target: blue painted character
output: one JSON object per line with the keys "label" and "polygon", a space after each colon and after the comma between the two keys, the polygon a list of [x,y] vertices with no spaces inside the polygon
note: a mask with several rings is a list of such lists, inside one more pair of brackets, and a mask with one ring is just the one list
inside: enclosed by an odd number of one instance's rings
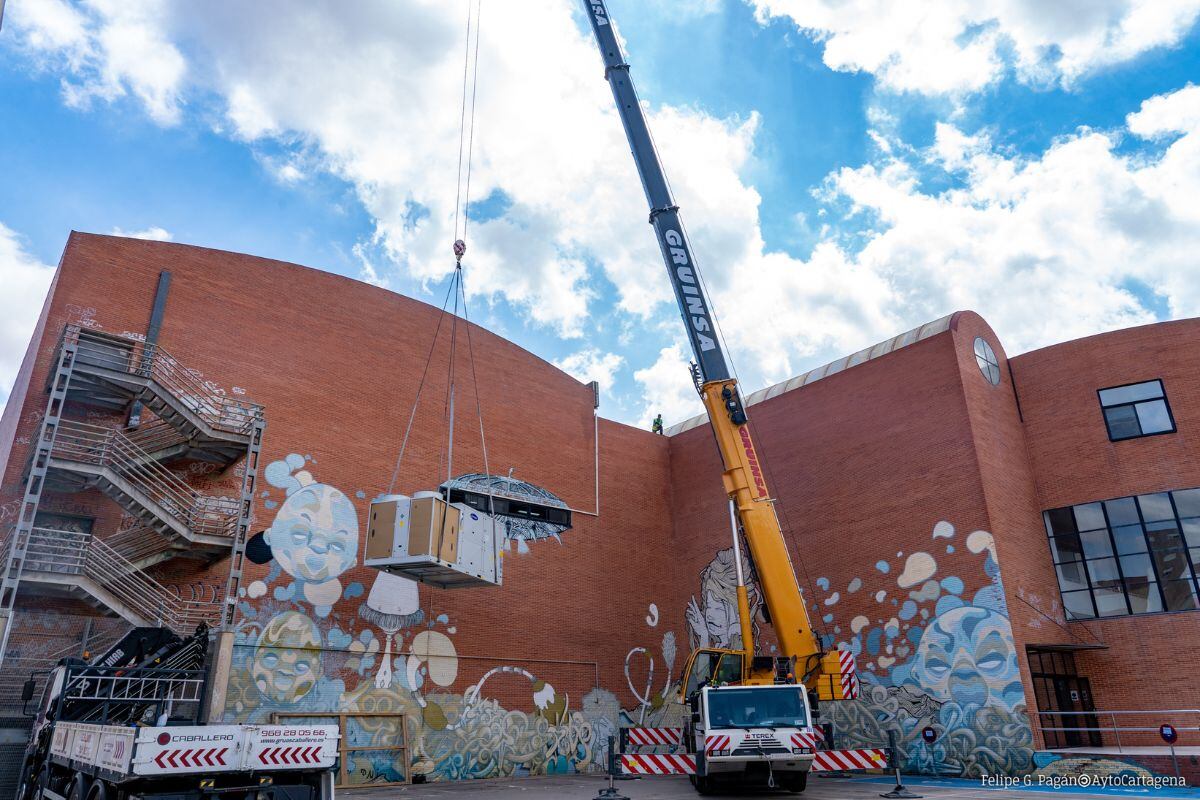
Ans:
{"label": "blue painted character", "polygon": [[963,606],[938,615],[924,631],[912,660],[892,674],[897,686],[906,683],[922,690],[940,701],[958,704],[965,710],[976,710],[985,706],[1001,707],[1010,711],[1025,702],[1010,622],[1007,617],[990,609],[974,606]]}
{"label": "blue painted character", "polygon": [[358,544],[358,518],[353,504],[340,490],[324,484],[308,483],[290,493],[264,537],[280,567],[296,579],[305,597],[323,617],[341,596],[342,588],[338,576],[356,564]]}

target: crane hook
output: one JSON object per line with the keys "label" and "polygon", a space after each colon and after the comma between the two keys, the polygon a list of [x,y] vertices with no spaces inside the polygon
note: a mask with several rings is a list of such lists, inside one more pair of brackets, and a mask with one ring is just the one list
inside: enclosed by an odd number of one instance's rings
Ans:
{"label": "crane hook", "polygon": [[462,258],[466,251],[466,243],[461,239],[456,239],[453,245],[453,250],[456,258],[456,262],[461,263]]}

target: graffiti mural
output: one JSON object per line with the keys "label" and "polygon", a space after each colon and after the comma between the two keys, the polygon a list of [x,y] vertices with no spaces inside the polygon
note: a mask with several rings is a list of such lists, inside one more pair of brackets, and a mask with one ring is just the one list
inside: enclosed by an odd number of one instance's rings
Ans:
{"label": "graffiti mural", "polygon": [[[829,577],[818,577],[809,604],[814,625],[826,644],[855,653],[861,680],[861,699],[823,705],[823,721],[834,723],[837,747],[874,747],[887,744],[889,731],[895,731],[905,771],[968,777],[1027,774],[1033,770],[1033,740],[1012,630],[992,534],[978,529],[961,538],[949,520],[934,524],[927,549],[870,560],[860,574],[837,586]],[[700,593],[687,604],[686,617],[692,647],[741,647],[736,601],[736,575],[732,548],[718,552],[700,575]],[[757,635],[762,601],[757,585],[748,588]],[[930,725],[939,733],[933,745],[923,741],[920,731]],[[630,689],[641,699],[641,687],[631,681]],[[956,575],[938,563],[953,564]]]}
{"label": "graffiti mural", "polygon": [[[311,457],[294,453],[265,467],[264,476],[272,488],[259,497],[273,517],[265,531],[248,544],[248,558],[266,568],[266,575],[243,587],[225,712],[226,721],[264,722],[276,715],[358,714],[346,722],[347,772],[353,784],[394,782],[418,776],[430,781],[588,771],[604,763],[608,737],[623,719],[661,717],[676,656],[674,632],[658,630],[658,607],[645,619],[659,647],[652,658],[645,647],[630,653],[625,674],[640,705],[626,713],[613,694],[596,687],[580,699],[560,691],[533,668],[514,664],[494,664],[464,685],[453,620],[422,609],[420,587],[409,579],[377,572],[368,587],[351,579],[358,564],[360,527],[354,497],[365,504],[365,491],[346,492],[317,480],[317,464]],[[557,537],[557,531],[514,526],[509,535],[524,553],[532,541]],[[525,696],[524,711],[507,708],[490,691],[508,698]],[[543,498],[555,496],[535,486]],[[408,753],[397,745],[404,738]]]}
{"label": "graffiti mural", "polygon": [[[734,561],[734,551],[732,547],[720,551],[701,573],[699,600],[693,595],[685,611],[692,649],[713,647],[717,648],[742,649],[742,639],[737,607],[737,573]],[[757,585],[748,581],[748,588],[751,616],[755,621],[754,635],[758,634],[757,622],[763,601]],[[752,574],[749,562],[743,553],[743,572],[747,575]]]}
{"label": "graffiti mural", "polygon": [[[830,704],[840,746],[873,746],[887,741],[888,730],[896,731],[906,771],[967,777],[1027,773],[1033,769],[1032,735],[1012,632],[992,536],[987,531],[973,531],[964,539],[965,551],[953,563],[974,560],[981,574],[967,576],[939,574],[938,556],[931,552],[896,553],[895,560],[878,560],[866,579],[856,578],[845,589],[850,596],[871,582],[876,591],[865,600],[878,611],[852,617],[847,630],[838,625],[832,627],[839,646],[856,654],[862,680],[862,697],[857,701]],[[826,596],[814,607],[827,627],[836,621],[833,612],[843,599],[826,578],[817,581]],[[932,540],[948,557],[954,554],[956,532],[952,524],[943,520],[933,527]],[[933,745],[923,742],[920,731],[930,725],[939,733]],[[968,595],[967,583],[983,587]]]}
{"label": "graffiti mural", "polygon": [[299,591],[316,609],[319,616],[326,616],[335,602],[340,598],[342,589],[339,576],[356,563],[358,546],[358,514],[348,497],[336,488],[315,482],[304,466],[304,458],[293,454],[283,461],[270,463],[264,475],[271,485],[285,490],[287,497],[264,536],[278,566],[295,579],[295,583],[276,594],[290,596]]}

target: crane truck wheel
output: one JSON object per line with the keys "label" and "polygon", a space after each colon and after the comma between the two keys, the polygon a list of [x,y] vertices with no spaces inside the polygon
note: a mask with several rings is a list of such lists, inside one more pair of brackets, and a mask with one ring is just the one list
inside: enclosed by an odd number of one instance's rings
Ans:
{"label": "crane truck wheel", "polygon": [[83,774],[77,773],[69,784],[66,796],[67,800],[85,800],[88,796],[89,787],[87,778]]}
{"label": "crane truck wheel", "polygon": [[92,784],[86,796],[86,800],[108,800],[110,795],[107,782],[101,779],[97,779]]}
{"label": "crane truck wheel", "polygon": [[710,778],[706,776],[702,777],[701,776],[691,775],[690,780],[697,793],[701,795],[711,795],[715,792]]}

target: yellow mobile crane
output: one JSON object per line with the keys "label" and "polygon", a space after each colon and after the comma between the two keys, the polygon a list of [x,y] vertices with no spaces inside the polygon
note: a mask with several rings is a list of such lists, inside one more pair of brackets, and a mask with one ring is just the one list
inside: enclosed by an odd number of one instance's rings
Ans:
{"label": "yellow mobile crane", "polygon": [[[693,377],[701,395],[724,463],[723,481],[729,500],[738,585],[737,600],[743,650],[699,648],[687,660],[680,692],[693,711],[686,740],[690,750],[706,754],[707,775],[692,779],[702,793],[722,778],[743,782],[766,778],[767,784],[802,791],[812,759],[812,740],[803,733],[814,726],[808,699],[831,701],[847,699],[858,692],[852,654],[824,648],[812,626],[753,441],[736,381],[728,367],[693,255],[604,0],[583,0],[605,65],[605,71],[645,190],[654,227],[694,354]],[[740,542],[743,535],[778,642],[779,656],[756,655]]]}

